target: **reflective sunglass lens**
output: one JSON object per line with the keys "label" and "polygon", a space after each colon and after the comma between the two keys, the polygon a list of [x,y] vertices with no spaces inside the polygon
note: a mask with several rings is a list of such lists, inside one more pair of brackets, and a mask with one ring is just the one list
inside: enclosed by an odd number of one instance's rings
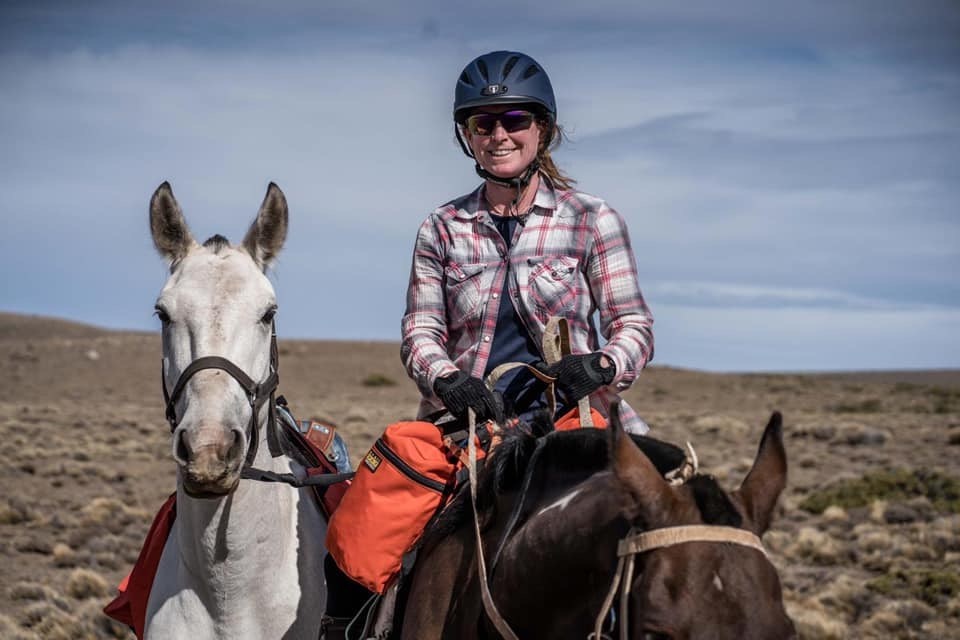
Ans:
{"label": "reflective sunglass lens", "polygon": [[529,128],[533,121],[533,114],[523,110],[512,110],[500,114],[480,113],[474,114],[467,118],[466,124],[469,131],[475,135],[491,135],[498,121],[507,132],[516,132]]}

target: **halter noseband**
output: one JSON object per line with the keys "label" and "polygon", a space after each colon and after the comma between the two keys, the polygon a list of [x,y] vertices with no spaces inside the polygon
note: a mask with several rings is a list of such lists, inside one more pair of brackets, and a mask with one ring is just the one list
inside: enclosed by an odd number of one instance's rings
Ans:
{"label": "halter noseband", "polygon": [[229,360],[219,356],[205,356],[193,360],[180,375],[171,393],[167,390],[165,374],[162,367],[161,378],[166,409],[166,418],[173,433],[179,422],[176,412],[176,404],[190,379],[201,370],[216,369],[224,371],[232,377],[244,390],[251,408],[250,431],[250,441],[244,467],[250,467],[257,453],[259,442],[259,411],[265,402],[269,402],[267,429],[268,446],[272,456],[277,457],[282,453],[277,435],[270,425],[275,422],[275,408],[274,393],[279,383],[278,369],[278,352],[276,336],[276,328],[274,323],[271,333],[270,362],[270,373],[265,380],[259,383],[254,382],[243,370]]}

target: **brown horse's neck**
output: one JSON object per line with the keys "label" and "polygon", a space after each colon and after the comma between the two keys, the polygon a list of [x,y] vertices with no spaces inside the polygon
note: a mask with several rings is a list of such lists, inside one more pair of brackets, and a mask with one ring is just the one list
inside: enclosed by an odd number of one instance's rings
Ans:
{"label": "brown horse's neck", "polygon": [[[513,594],[508,600],[498,601],[501,612],[508,620],[529,621],[529,629],[520,623],[514,630],[521,637],[550,637],[542,634],[545,623],[558,630],[590,623],[599,609],[612,577],[617,545],[630,529],[630,524],[622,515],[622,490],[609,473],[600,473],[563,491],[547,492],[540,496],[537,509],[517,530],[505,547],[491,584],[492,592]],[[547,621],[538,614],[547,605],[554,619],[562,611],[560,618]],[[529,588],[530,584],[539,585],[535,591]]]}

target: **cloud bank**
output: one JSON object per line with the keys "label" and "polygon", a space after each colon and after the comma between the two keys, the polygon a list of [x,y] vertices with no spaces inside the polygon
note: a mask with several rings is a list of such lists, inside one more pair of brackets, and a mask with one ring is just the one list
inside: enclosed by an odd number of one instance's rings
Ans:
{"label": "cloud bank", "polygon": [[494,48],[526,48],[553,77],[563,122],[570,137],[556,155],[584,190],[604,196],[628,220],[645,294],[656,318],[657,362],[717,370],[839,369],[960,366],[960,348],[953,335],[960,310],[960,67],[960,11],[954,3],[851,2],[827,5],[745,2],[693,5],[602,2],[556,7],[546,15],[539,4],[497,2],[465,8],[427,0],[400,5],[385,2],[283,3],[267,10],[254,3],[174,3],[154,8],[118,2],[7,4],[0,10],[0,134],[8,153],[0,154],[2,309],[69,317],[113,327],[153,328],[152,306],[165,272],[149,241],[146,207],[158,183],[169,179],[197,236],[242,237],[271,179],[283,187],[291,206],[291,234],[274,275],[281,301],[280,328],[286,336],[397,340],[414,232],[431,208],[476,186],[472,166],[454,144],[450,119],[453,80],[470,57]]}

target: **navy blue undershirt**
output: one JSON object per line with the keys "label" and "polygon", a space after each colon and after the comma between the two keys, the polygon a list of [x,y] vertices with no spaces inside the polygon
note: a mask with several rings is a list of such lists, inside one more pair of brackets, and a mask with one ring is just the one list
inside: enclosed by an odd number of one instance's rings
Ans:
{"label": "navy blue undershirt", "polygon": [[[500,302],[495,330],[489,358],[486,368],[485,377],[497,366],[506,362],[523,362],[530,363],[542,359],[536,344],[529,334],[509,294],[508,286],[509,274],[500,293]],[[521,419],[528,419],[534,411],[548,406],[543,392],[546,387],[524,368],[518,368],[504,374],[497,382],[495,390],[500,392],[509,404],[517,408]],[[509,251],[519,220],[514,216],[501,216],[490,213],[490,217],[504,240]]]}

